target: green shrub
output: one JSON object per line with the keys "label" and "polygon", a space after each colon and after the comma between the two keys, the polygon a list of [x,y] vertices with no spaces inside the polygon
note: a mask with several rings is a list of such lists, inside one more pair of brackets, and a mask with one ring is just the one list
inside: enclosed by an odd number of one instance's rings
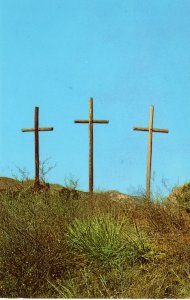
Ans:
{"label": "green shrub", "polygon": [[139,230],[136,226],[132,226],[124,219],[113,219],[113,217],[107,215],[100,217],[94,217],[90,219],[83,220],[77,219],[68,228],[68,243],[73,249],[86,254],[104,264],[109,264],[117,266],[121,266],[126,262],[132,265],[136,263],[144,263],[155,259],[161,257],[161,253],[159,253],[155,250],[152,242],[148,238],[145,233]]}
{"label": "green shrub", "polygon": [[75,249],[88,254],[92,257],[96,259],[105,264],[110,263],[117,263],[123,260],[125,251],[126,241],[123,234],[124,230],[124,227],[126,227],[126,220],[120,220],[120,223],[109,216],[103,217],[95,217],[91,219],[82,220],[76,219],[73,224],[68,227],[68,241],[70,245]]}

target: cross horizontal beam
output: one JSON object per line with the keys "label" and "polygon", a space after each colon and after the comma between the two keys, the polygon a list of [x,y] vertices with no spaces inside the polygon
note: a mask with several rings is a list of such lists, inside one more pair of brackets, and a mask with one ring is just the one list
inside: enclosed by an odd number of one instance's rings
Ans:
{"label": "cross horizontal beam", "polygon": [[146,184],[146,194],[147,200],[150,200],[150,185],[151,173],[152,155],[152,140],[153,134],[154,132],[161,133],[169,133],[169,130],[167,129],[163,129],[153,128],[154,107],[155,106],[151,106],[150,109],[150,113],[149,124],[148,128],[140,127],[133,127],[133,130],[140,131],[144,131],[148,132],[148,152],[147,167]]}
{"label": "cross horizontal beam", "polygon": [[[50,128],[38,128],[38,131],[53,131],[53,127],[48,127]],[[26,128],[21,130],[23,131],[21,132],[33,132],[36,130],[33,128]]]}
{"label": "cross horizontal beam", "polygon": [[107,120],[94,120],[93,117],[93,98],[91,97],[89,101],[89,119],[87,120],[74,120],[74,123],[83,124],[88,124],[89,130],[89,187],[90,199],[92,199],[93,189],[93,177],[94,179],[93,170],[93,130],[94,124],[107,124],[110,122]]}
{"label": "cross horizontal beam", "polygon": [[[107,120],[92,120],[92,123],[101,124],[107,124],[110,122]],[[75,120],[74,123],[81,123],[85,124],[89,123],[89,120]]]}
{"label": "cross horizontal beam", "polygon": [[[165,129],[161,129],[153,128],[151,130],[152,132],[165,133],[169,133],[169,130]],[[140,131],[149,131],[149,128],[137,127],[133,127],[133,130]]]}
{"label": "cross horizontal beam", "polygon": [[34,134],[35,155],[35,179],[34,186],[35,188],[39,188],[40,186],[40,181],[39,170],[40,166],[39,155],[39,131],[53,131],[53,127],[51,127],[39,128],[39,107],[35,107],[34,116],[34,128],[25,128],[20,130],[23,132],[33,132]]}

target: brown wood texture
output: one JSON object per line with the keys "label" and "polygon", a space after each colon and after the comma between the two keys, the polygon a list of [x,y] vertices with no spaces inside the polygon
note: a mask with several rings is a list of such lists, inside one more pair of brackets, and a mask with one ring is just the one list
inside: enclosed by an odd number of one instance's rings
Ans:
{"label": "brown wood texture", "polygon": [[[94,145],[93,136],[93,125],[94,123],[99,124],[107,124],[110,122],[107,120],[94,120],[93,117],[93,98],[91,97],[89,101],[89,120],[75,120],[74,123],[87,124],[89,124],[89,193],[92,194],[93,194],[94,176],[93,156],[93,149]],[[92,199],[92,197],[89,198]]]}
{"label": "brown wood texture", "polygon": [[[52,127],[49,127],[45,128],[38,128],[38,131],[53,131],[54,128]],[[21,132],[34,132],[35,130],[35,128],[25,128],[21,130],[23,131]]]}
{"label": "brown wood texture", "polygon": [[167,129],[163,129],[153,128],[154,109],[154,106],[151,106],[150,109],[149,128],[141,127],[133,127],[133,130],[140,131],[147,131],[148,133],[148,150],[147,165],[146,184],[146,196],[147,200],[150,200],[150,196],[151,196],[150,192],[151,182],[151,174],[152,156],[152,139],[153,135],[152,134],[153,132],[162,133],[169,133],[169,130]]}
{"label": "brown wood texture", "polygon": [[35,181],[34,183],[35,187],[38,187],[40,183],[39,174],[39,136],[38,132],[39,128],[39,108],[37,107],[35,107],[35,113],[34,118],[35,130],[34,135],[35,133]]}
{"label": "brown wood texture", "polygon": [[151,106],[150,109],[149,127],[148,138],[148,149],[147,166],[146,184],[146,196],[147,200],[150,200],[150,187],[151,173],[152,155],[152,134],[153,124],[154,110],[154,106]]}
{"label": "brown wood texture", "polygon": [[90,98],[89,103],[89,193],[93,193],[93,100],[94,99]]}
{"label": "brown wood texture", "polygon": [[39,128],[39,107],[35,107],[34,116],[34,128],[26,128],[22,129],[22,132],[34,132],[34,145],[35,149],[34,153],[35,167],[35,177],[34,186],[35,188],[39,188],[40,184],[40,180],[39,171],[40,167],[39,154],[39,131],[53,131],[53,127],[51,127]]}
{"label": "brown wood texture", "polygon": [[[153,127],[152,132],[165,133],[169,133],[169,130],[167,129],[162,129],[154,128]],[[133,130],[140,131],[149,131],[149,128],[139,127],[133,127]]]}
{"label": "brown wood texture", "polygon": [[[110,122],[107,120],[93,120],[92,123],[101,124],[107,124]],[[75,120],[74,123],[88,124],[89,122],[89,120]]]}

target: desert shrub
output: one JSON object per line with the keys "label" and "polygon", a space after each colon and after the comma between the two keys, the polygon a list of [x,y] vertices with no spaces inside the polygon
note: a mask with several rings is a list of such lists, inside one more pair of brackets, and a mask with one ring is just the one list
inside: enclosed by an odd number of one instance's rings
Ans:
{"label": "desert shrub", "polygon": [[66,280],[62,280],[55,282],[51,286],[57,293],[57,297],[72,298],[138,298],[162,298],[175,297],[179,290],[178,283],[175,276],[169,266],[165,262],[161,264],[146,264],[142,266],[138,266],[118,268],[110,267],[103,265],[97,265],[91,261],[91,263],[80,269],[74,277],[71,273],[70,278]]}
{"label": "desert shrub", "polygon": [[145,229],[145,231],[150,231],[155,233],[158,232],[165,234],[173,232],[179,232],[187,230],[189,227],[189,221],[187,222],[185,221],[190,220],[189,215],[179,210],[177,206],[172,203],[166,201],[162,203],[158,202],[151,202],[137,203],[132,210],[126,210],[126,216],[132,221],[130,222],[135,222]]}
{"label": "desert shrub", "polygon": [[1,197],[0,210],[1,217],[0,234],[0,248],[1,256],[0,260],[1,264],[0,277],[0,293],[1,297],[39,297],[54,296],[47,282],[47,278],[55,279],[61,277],[69,269],[70,263],[69,253],[65,243],[65,230],[67,221],[64,217],[64,211],[59,203],[54,203],[52,198],[51,204],[47,205],[44,200],[41,194],[16,199],[5,197]]}
{"label": "desert shrub", "polygon": [[180,205],[184,206],[186,208],[190,208],[190,183],[185,183],[187,184],[184,184],[181,191],[181,195],[179,195],[179,199],[178,200]]}
{"label": "desert shrub", "polygon": [[70,275],[70,279],[54,282],[55,283],[49,282],[52,289],[57,292],[57,297],[70,298],[115,298],[119,297],[123,298],[122,296],[126,295],[126,289],[128,286],[127,280],[124,279],[125,275],[120,270],[114,269],[106,269],[99,266],[98,267],[94,264],[90,264],[90,266],[88,265],[79,270],[77,275],[75,276]]}
{"label": "desert shrub", "polygon": [[71,247],[76,250],[87,254],[103,264],[110,264],[118,267],[126,263],[132,265],[156,259],[162,253],[157,253],[156,249],[154,249],[153,243],[147,236],[147,235],[136,226],[131,226],[126,219],[114,219],[108,215],[100,217],[96,217],[84,220],[76,219],[68,228],[68,242]]}
{"label": "desert shrub", "polygon": [[87,253],[98,260],[103,263],[117,262],[123,259],[123,254],[126,243],[124,239],[123,232],[123,227],[126,226],[126,221],[122,220],[119,222],[106,215],[105,217],[93,218],[84,220],[76,219],[73,224],[68,227],[68,242],[70,246],[77,250],[81,252]]}
{"label": "desert shrub", "polygon": [[184,210],[188,210],[189,213],[190,209],[190,183],[186,183],[180,187],[174,187],[172,191],[168,197],[168,200],[173,203],[177,205],[178,205],[178,207]]}

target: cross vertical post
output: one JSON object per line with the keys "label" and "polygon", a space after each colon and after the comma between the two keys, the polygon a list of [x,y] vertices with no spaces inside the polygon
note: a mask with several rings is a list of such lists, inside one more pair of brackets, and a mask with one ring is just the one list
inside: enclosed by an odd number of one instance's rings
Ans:
{"label": "cross vertical post", "polygon": [[34,121],[35,127],[35,181],[34,185],[37,187],[38,187],[40,182],[39,175],[39,136],[38,132],[39,126],[39,108],[37,107],[35,107]]}
{"label": "cross vertical post", "polygon": [[39,171],[40,167],[39,154],[39,131],[53,131],[53,127],[41,128],[39,128],[39,107],[35,107],[34,118],[34,128],[28,128],[22,129],[22,132],[34,132],[34,145],[35,149],[34,153],[35,157],[35,174],[34,187],[38,189],[40,186],[40,180]]}
{"label": "cross vertical post", "polygon": [[150,200],[150,183],[151,173],[152,155],[152,140],[153,122],[154,112],[154,108],[152,105],[150,108],[150,117],[149,121],[148,142],[148,150],[147,167],[146,185],[147,196],[146,194],[148,200],[149,198]]}
{"label": "cross vertical post", "polygon": [[89,192],[92,193],[93,193],[93,161],[93,100],[94,99],[90,98],[89,103]]}
{"label": "cross vertical post", "polygon": [[150,194],[151,182],[151,174],[152,156],[152,148],[153,132],[164,133],[169,133],[169,130],[167,129],[163,129],[153,128],[154,107],[154,106],[151,106],[150,109],[149,128],[139,127],[133,127],[133,130],[140,131],[148,131],[148,150],[147,165],[146,184],[146,198],[149,202],[150,201],[150,197],[151,193]]}
{"label": "cross vertical post", "polygon": [[89,124],[89,192],[92,196],[93,192],[94,175],[93,158],[93,148],[94,144],[93,137],[93,125],[94,123],[99,124],[107,124],[110,122],[107,120],[94,120],[93,115],[93,99],[94,98],[90,97],[89,104],[89,120],[75,120],[74,123]]}

